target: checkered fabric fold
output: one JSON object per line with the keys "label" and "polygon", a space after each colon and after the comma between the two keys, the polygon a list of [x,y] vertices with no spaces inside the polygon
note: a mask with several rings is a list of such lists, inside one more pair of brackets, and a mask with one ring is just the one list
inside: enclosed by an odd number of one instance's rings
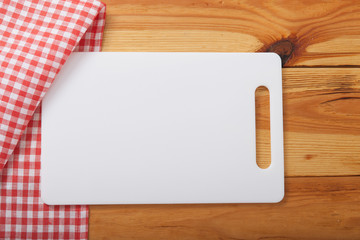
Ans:
{"label": "checkered fabric fold", "polygon": [[100,51],[102,35],[105,22],[105,5],[96,0],[0,0],[0,239],[87,239],[88,227],[88,208],[84,206],[48,206],[42,203],[40,196],[40,167],[41,113],[39,106],[42,98],[72,51]]}

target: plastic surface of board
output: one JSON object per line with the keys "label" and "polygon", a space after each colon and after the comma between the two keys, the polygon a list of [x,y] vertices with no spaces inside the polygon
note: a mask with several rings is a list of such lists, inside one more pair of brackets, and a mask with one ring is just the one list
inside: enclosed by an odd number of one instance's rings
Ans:
{"label": "plastic surface of board", "polygon": [[[230,203],[279,202],[284,196],[284,174],[281,61],[278,55],[271,53],[143,53],[102,52],[96,53],[72,53],[43,100],[42,109],[41,197],[46,204],[115,204]],[[255,89],[261,85],[266,86],[270,91],[271,165],[266,169],[261,169],[256,165]]]}

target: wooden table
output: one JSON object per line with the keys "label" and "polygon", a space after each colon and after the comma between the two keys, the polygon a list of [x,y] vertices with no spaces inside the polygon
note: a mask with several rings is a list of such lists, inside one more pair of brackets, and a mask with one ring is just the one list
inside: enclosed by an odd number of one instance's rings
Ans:
{"label": "wooden table", "polygon": [[[284,200],[277,204],[172,205],[90,206],[90,239],[327,239],[360,239],[360,1],[299,1],[281,0],[277,1],[199,0],[107,0],[107,15],[103,46],[103,51],[190,51],[223,52],[250,52],[273,51],[281,55],[283,62],[284,115],[286,192]],[[268,130],[264,127],[261,134],[268,135]]]}

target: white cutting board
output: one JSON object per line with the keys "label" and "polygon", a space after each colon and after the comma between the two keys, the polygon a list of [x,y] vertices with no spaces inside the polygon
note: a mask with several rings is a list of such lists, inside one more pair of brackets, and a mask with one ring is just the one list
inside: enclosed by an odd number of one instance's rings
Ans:
{"label": "white cutting board", "polygon": [[[165,203],[224,203],[279,202],[284,196],[284,177],[281,62],[278,55],[269,53],[73,53],[68,60],[43,100],[42,111],[41,197],[46,204],[142,204]],[[255,89],[261,85],[267,86],[270,94],[271,136],[271,166],[267,169],[260,169],[256,163],[255,110]]]}

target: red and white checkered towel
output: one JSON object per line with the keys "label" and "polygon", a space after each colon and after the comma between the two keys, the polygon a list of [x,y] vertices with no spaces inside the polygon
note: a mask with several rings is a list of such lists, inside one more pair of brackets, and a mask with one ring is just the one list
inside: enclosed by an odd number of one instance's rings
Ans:
{"label": "red and white checkered towel", "polygon": [[88,208],[84,206],[48,206],[42,203],[40,196],[40,170],[41,112],[39,106],[41,100],[57,74],[72,51],[99,51],[105,22],[105,5],[96,0],[0,0],[0,239],[87,239],[88,233]]}

